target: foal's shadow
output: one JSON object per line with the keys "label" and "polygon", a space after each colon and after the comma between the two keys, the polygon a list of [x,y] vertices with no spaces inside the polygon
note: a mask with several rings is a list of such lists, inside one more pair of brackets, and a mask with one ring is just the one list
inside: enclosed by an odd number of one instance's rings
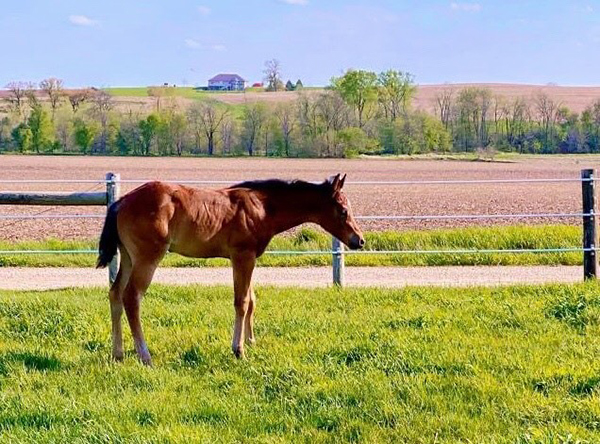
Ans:
{"label": "foal's shadow", "polygon": [[48,371],[56,371],[62,369],[64,366],[62,362],[56,357],[37,353],[27,352],[11,352],[0,355],[0,375],[5,376],[8,374],[11,364],[19,363],[28,370],[47,372]]}

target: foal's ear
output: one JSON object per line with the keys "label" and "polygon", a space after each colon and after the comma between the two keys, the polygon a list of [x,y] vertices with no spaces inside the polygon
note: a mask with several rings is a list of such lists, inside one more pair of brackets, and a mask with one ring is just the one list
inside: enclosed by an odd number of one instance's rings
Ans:
{"label": "foal's ear", "polygon": [[334,192],[339,192],[342,188],[344,184],[346,177],[346,173],[342,178],[341,174],[337,174],[337,175],[329,177],[327,181],[327,182],[331,187]]}

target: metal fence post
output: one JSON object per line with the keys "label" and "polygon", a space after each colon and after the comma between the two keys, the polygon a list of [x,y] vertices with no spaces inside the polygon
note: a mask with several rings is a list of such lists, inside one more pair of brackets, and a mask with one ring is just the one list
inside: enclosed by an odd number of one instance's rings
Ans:
{"label": "metal fence post", "polygon": [[344,245],[336,237],[332,237],[332,246],[333,254],[332,252],[333,275],[333,284],[339,286],[344,286],[345,276],[344,252]]}
{"label": "metal fence post", "polygon": [[595,215],[597,206],[597,196],[595,184],[596,169],[585,169],[581,171],[582,187],[583,213],[590,216],[583,216],[583,243],[584,253],[583,257],[584,275],[584,280],[597,278],[598,274],[598,256],[595,249],[598,245],[598,221]]}
{"label": "metal fence post", "polygon": [[[106,174],[106,184],[107,206],[107,210],[115,202],[119,199],[120,195],[120,174],[115,174],[110,172]],[[109,272],[109,284],[112,285],[116,278],[118,270],[119,258],[119,254],[117,251],[117,254],[111,261],[108,268]]]}

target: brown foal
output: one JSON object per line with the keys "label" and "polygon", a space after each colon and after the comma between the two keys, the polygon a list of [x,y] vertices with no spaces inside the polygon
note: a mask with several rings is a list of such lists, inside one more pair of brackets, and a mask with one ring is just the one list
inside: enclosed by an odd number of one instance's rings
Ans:
{"label": "brown foal", "polygon": [[236,357],[244,357],[244,340],[251,344],[255,343],[253,322],[256,300],[250,283],[256,259],[262,255],[274,235],[306,222],[316,223],[352,249],[361,248],[364,244],[364,238],[352,215],[350,205],[342,190],[345,178],[338,174],[320,184],[297,181],[270,180],[245,182],[220,190],[198,189],[160,182],[149,182],[128,193],[109,208],[100,239],[98,267],[105,267],[120,249],[121,257],[119,271],[109,293],[112,321],[113,358],[123,360],[123,345],[121,319],[124,308],[130,326],[137,354],[144,364],[151,365],[151,357],[145,341],[140,318],[140,303],[160,261],[168,250],[185,256],[199,258],[221,257],[230,259],[233,267],[235,320],[232,348]]}

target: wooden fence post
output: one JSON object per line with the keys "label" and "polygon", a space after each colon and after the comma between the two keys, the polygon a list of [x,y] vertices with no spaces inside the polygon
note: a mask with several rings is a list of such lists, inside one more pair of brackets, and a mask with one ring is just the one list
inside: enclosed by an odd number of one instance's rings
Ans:
{"label": "wooden fence post", "polygon": [[582,185],[583,213],[590,216],[583,216],[583,248],[590,251],[584,251],[583,257],[584,275],[584,280],[597,278],[598,274],[598,256],[595,250],[598,245],[598,220],[595,214],[597,206],[597,196],[595,184],[595,179],[597,176],[595,169],[585,169],[581,171]]}
{"label": "wooden fence post", "polygon": [[[115,174],[110,172],[106,174],[106,183],[107,205],[107,210],[115,202],[119,199],[120,195],[120,174]],[[116,278],[118,270],[119,262],[119,255],[117,251],[117,254],[111,261],[108,268],[109,272],[109,284],[112,285]]]}
{"label": "wooden fence post", "polygon": [[332,237],[332,246],[333,254],[332,252],[333,275],[333,284],[339,286],[343,286],[345,279],[345,272],[344,253],[343,255],[344,248],[343,244],[335,237]]}

